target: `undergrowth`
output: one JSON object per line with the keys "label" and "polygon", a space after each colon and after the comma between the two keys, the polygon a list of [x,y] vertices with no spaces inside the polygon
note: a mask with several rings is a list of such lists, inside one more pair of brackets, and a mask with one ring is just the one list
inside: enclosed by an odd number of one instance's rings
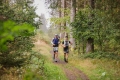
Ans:
{"label": "undergrowth", "polygon": [[70,57],[70,64],[75,66],[79,69],[81,70],[86,74],[87,74],[90,80],[120,80],[120,76],[119,78],[120,72],[120,58],[119,54],[110,53],[104,52],[94,52],[96,53],[82,54],[78,56],[77,54],[71,54]]}
{"label": "undergrowth", "polygon": [[98,59],[102,59],[103,58],[104,59],[105,58],[113,60],[120,60],[120,55],[118,54],[113,53],[109,52],[93,52],[95,53],[84,54],[79,57],[83,58],[87,58]]}
{"label": "undergrowth", "polygon": [[[36,42],[34,49],[32,49],[36,51],[38,55],[41,53],[41,58],[39,59],[43,61],[39,62],[37,61],[39,60],[33,57],[32,58],[31,62],[34,63],[34,64],[29,67],[31,69],[27,69],[27,71],[25,75],[24,76],[24,80],[67,80],[67,79],[64,72],[63,73],[62,69],[59,69],[61,68],[53,63],[51,58],[53,57],[50,57],[51,55],[49,51],[51,50],[51,47],[49,46],[50,40],[48,36],[43,33],[39,32],[35,37],[37,42],[38,39],[38,42],[40,41],[40,43],[37,43]],[[36,65],[34,65],[38,63],[42,63],[43,64]]]}

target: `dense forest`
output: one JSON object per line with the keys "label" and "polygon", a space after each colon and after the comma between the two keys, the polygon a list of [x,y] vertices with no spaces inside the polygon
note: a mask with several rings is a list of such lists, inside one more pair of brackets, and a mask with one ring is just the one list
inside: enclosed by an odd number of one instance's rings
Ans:
{"label": "dense forest", "polygon": [[72,34],[73,38],[74,38],[76,43],[76,47],[80,53],[86,53],[98,51],[108,52],[112,52],[118,54],[119,54],[120,42],[119,43],[120,36],[119,36],[120,31],[119,28],[120,24],[119,20],[120,6],[119,7],[120,1],[118,0],[46,0],[46,3],[49,3],[49,8],[53,9],[52,10],[51,14],[54,16],[51,18],[51,22],[53,22],[53,26],[58,27],[60,32],[64,31]]}
{"label": "dense forest", "polygon": [[[120,80],[120,51],[120,0],[45,0],[45,4],[50,11],[51,18],[50,19],[50,28],[49,26],[48,31],[42,31],[36,30],[41,27],[46,30],[42,25],[43,21],[45,26],[47,24],[44,18],[42,22],[41,17],[45,18],[45,15],[38,16],[35,12],[36,8],[33,4],[35,0],[1,0],[0,3],[0,80]],[[64,35],[68,35],[71,42],[73,43],[71,47],[69,59],[70,60],[68,64],[62,63],[62,59],[63,54],[59,54],[60,58],[60,62],[56,63],[52,62],[51,57],[52,59],[51,52],[51,39],[54,34],[59,34],[62,42]],[[63,53],[61,48],[59,53]],[[38,21],[34,21],[37,17]]]}

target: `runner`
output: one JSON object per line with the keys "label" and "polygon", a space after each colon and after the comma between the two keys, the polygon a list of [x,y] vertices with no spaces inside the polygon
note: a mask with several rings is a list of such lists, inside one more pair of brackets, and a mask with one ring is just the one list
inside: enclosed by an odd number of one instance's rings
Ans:
{"label": "runner", "polygon": [[55,34],[55,36],[52,40],[51,42],[53,46],[53,53],[54,51],[53,58],[56,63],[57,62],[58,56],[58,47],[60,42],[57,34]]}
{"label": "runner", "polygon": [[64,61],[68,63],[68,59],[69,47],[70,43],[72,46],[72,43],[68,40],[68,36],[65,36],[65,38],[63,42],[62,43],[64,54]]}

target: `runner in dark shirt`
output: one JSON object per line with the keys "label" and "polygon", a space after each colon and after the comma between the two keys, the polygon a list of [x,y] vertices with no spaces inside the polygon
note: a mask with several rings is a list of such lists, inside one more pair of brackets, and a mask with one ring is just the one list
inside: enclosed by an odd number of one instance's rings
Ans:
{"label": "runner in dark shirt", "polygon": [[72,44],[68,39],[68,36],[65,36],[65,39],[62,43],[64,54],[64,61],[67,62],[68,62],[68,57],[69,49],[69,45]]}

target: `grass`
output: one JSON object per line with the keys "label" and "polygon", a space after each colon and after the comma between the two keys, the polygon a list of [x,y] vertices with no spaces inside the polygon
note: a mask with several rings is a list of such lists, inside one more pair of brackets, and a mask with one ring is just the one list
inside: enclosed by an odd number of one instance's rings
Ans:
{"label": "grass", "polygon": [[92,53],[88,54],[84,54],[80,56],[83,58],[89,58],[96,59],[94,58],[98,59],[102,59],[103,57],[103,59],[116,60],[120,60],[120,55],[118,54],[113,53],[109,52],[104,52],[101,51]]}
{"label": "grass", "polygon": [[[82,55],[72,54],[72,52],[69,56],[69,65],[72,66],[73,66],[79,69],[85,73],[89,78],[91,80],[120,80],[119,74],[120,75],[120,65],[119,56],[118,56],[116,60],[116,54],[114,54],[114,55],[110,53],[106,55],[106,53],[102,53],[98,54],[99,53],[88,54],[84,55],[84,58],[80,57],[78,57]],[[46,40],[45,42],[41,42],[40,44],[36,44],[35,49],[35,51],[42,52],[40,53],[48,58],[44,59],[47,61],[44,66],[45,68],[44,75],[45,73],[44,78],[44,80],[67,80],[65,75],[64,73],[59,66],[54,65],[52,62],[52,58],[49,56],[51,56],[49,51],[53,50],[52,49],[48,44],[48,43],[46,45]],[[59,54],[60,56],[59,57],[62,61],[63,59],[63,54],[62,47],[60,47]],[[46,38],[45,36],[41,38],[40,39],[44,41],[45,40],[47,39],[48,40],[48,38]],[[68,66],[66,65],[66,67],[70,67]],[[47,41],[48,42],[50,41]]]}
{"label": "grass", "polygon": [[52,63],[47,63],[45,64],[45,68],[46,72],[45,70],[46,78],[45,80],[67,80],[67,77],[66,77],[64,72],[63,71],[60,67],[55,65]]}
{"label": "grass", "polygon": [[77,68],[81,70],[86,74],[87,74],[90,79],[91,80],[120,80],[120,76],[119,78],[120,72],[120,68],[119,70],[120,66],[120,61],[105,59],[107,58],[102,59],[104,58],[100,59],[92,59],[88,58],[84,59],[76,56],[76,58],[74,58],[75,56],[74,57],[70,57],[70,64],[76,66]]}
{"label": "grass", "polygon": [[[7,73],[0,77],[1,80],[10,80],[8,79],[17,80],[67,80],[67,78],[65,74],[61,68],[53,63],[52,61],[52,57],[50,53],[50,52],[52,49],[52,47],[50,47],[49,42],[48,40],[50,40],[48,37],[43,34],[38,34],[33,38],[34,42],[35,45],[33,49],[33,53],[31,53],[37,56],[32,56],[30,62],[30,64],[28,64],[20,68],[15,69],[17,68],[15,68],[7,70]],[[20,73],[21,74],[16,73],[18,70]]]}
{"label": "grass", "polygon": [[[35,47],[33,49],[34,52],[36,52],[36,54],[40,56],[40,62],[37,55],[37,57],[32,57],[31,61],[32,63],[33,64],[29,64],[22,69],[23,71],[22,77],[20,79],[17,73],[14,73],[18,70],[14,68],[14,70],[12,69],[8,71],[9,73],[4,75],[1,79],[4,80],[10,80],[8,79],[17,80],[67,80],[67,78],[64,72],[61,68],[60,66],[56,65],[52,62],[52,57],[50,53],[51,53],[50,51],[52,50],[52,46],[49,45],[49,41],[50,42],[47,36],[43,36],[43,34],[37,34],[34,39],[35,45]],[[66,68],[69,68],[71,66],[75,67],[82,71],[88,76],[90,80],[120,80],[120,76],[119,78],[120,72],[120,64],[119,55],[116,60],[116,53],[115,55],[111,54],[107,55],[102,53],[100,54],[96,53],[83,55],[80,57],[81,55],[77,56],[79,55],[71,53],[69,55],[69,64],[65,65]],[[64,56],[61,45],[59,51],[59,57],[62,61]],[[10,72],[13,71],[15,72]],[[8,77],[5,77],[6,76]]]}
{"label": "grass", "polygon": [[[41,67],[39,67],[40,65],[39,66],[34,64],[33,63],[30,67],[32,68],[27,69],[26,74],[24,76],[24,80],[67,80],[67,79],[64,72],[62,70],[59,66],[57,66],[50,60],[49,59],[46,55],[44,56],[43,54],[42,58],[44,58],[45,62],[44,61],[44,65],[42,65],[43,68],[42,75],[40,71]],[[35,62],[35,59],[34,60]],[[36,60],[37,62],[37,59]]]}
{"label": "grass", "polygon": [[[43,76],[42,79],[39,80],[67,80],[67,76],[66,78],[65,74],[61,68],[53,63],[52,60],[51,52],[50,52],[52,49],[52,47],[47,44],[49,43],[45,43],[47,42],[43,40],[48,39],[44,36],[41,40],[41,38],[39,38],[38,42],[35,43],[35,48],[34,46],[33,50],[41,53],[45,61],[44,68],[44,72],[42,76]],[[49,38],[48,40],[50,40]],[[40,37],[40,34],[39,35]]]}

